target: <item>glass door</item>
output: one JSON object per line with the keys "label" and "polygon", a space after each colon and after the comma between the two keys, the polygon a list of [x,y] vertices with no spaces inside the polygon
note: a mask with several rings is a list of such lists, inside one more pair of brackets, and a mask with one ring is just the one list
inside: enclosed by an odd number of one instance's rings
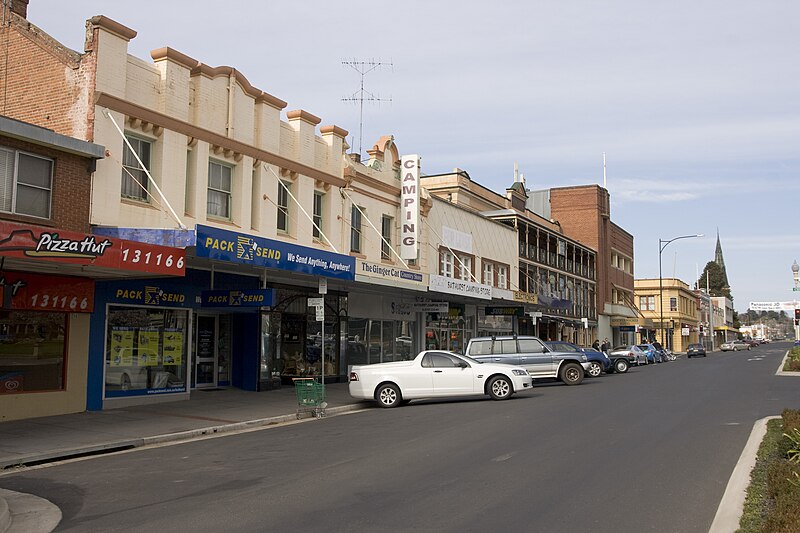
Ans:
{"label": "glass door", "polygon": [[196,315],[195,330],[195,344],[194,348],[195,352],[195,387],[199,389],[204,388],[212,388],[217,386],[217,381],[218,317],[214,315]]}

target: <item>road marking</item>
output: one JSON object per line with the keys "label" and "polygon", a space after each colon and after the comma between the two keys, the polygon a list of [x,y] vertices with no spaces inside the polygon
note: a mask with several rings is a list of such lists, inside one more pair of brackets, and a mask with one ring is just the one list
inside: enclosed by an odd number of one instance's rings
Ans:
{"label": "road marking", "polygon": [[729,426],[736,426],[741,425],[741,423],[735,422],[729,422],[724,424],[724,425]]}
{"label": "road marking", "polygon": [[501,462],[506,461],[512,458],[515,454],[516,453],[509,453],[494,458],[490,461],[495,462]]}

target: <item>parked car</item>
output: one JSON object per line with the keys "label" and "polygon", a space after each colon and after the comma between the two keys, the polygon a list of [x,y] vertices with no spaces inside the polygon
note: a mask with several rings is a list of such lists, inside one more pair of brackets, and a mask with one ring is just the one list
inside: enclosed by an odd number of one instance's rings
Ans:
{"label": "parked car", "polygon": [[626,349],[627,347],[622,346],[611,350],[605,355],[610,359],[612,366],[612,371],[616,373],[626,373],[631,366],[638,366],[639,355],[635,351]]}
{"label": "parked car", "polygon": [[641,350],[645,352],[648,364],[653,363],[659,363],[663,362],[662,352],[657,349],[653,344],[641,344],[637,345]]}
{"label": "parked car", "polygon": [[687,358],[698,357],[706,357],[706,351],[703,345],[698,343],[693,343],[688,345],[687,350]]}
{"label": "parked car", "polygon": [[623,345],[614,348],[609,351],[608,355],[611,359],[612,356],[626,354],[630,355],[630,364],[633,366],[642,366],[647,364],[647,358],[643,350],[642,350],[636,345]]}
{"label": "parked car", "polygon": [[390,408],[415,399],[476,395],[488,395],[495,400],[505,400],[516,392],[533,388],[533,382],[527,370],[518,366],[482,362],[447,351],[427,350],[419,353],[413,360],[352,366],[349,376],[349,394],[356,398],[377,401],[381,407]]}
{"label": "parked car", "polygon": [[743,341],[751,347],[755,347],[759,346],[760,342],[754,339],[743,339]]}
{"label": "parked car", "polygon": [[576,385],[581,383],[590,366],[586,355],[573,352],[561,352],[555,351],[546,346],[537,336],[497,336],[495,337],[476,337],[469,340],[466,349],[466,355],[480,361],[509,364],[525,368],[534,379],[545,378],[556,378],[568,385]]}
{"label": "parked car", "polygon": [[562,341],[549,341],[544,344],[556,352],[567,352],[580,353],[585,354],[590,365],[587,374],[591,377],[596,377],[600,375],[604,372],[609,372],[613,369],[611,361],[604,353],[592,348],[581,347],[573,343]]}
{"label": "parked car", "polygon": [[720,350],[724,352],[727,351],[731,351],[750,350],[751,346],[747,343],[741,340],[734,340],[721,344]]}

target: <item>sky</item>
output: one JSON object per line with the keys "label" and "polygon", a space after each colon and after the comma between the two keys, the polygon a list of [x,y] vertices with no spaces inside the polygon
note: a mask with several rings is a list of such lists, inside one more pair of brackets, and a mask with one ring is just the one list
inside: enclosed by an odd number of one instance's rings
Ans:
{"label": "sky", "polygon": [[[714,254],[718,230],[736,311],[745,312],[750,302],[800,301],[800,292],[793,291],[792,262],[800,257],[800,59],[800,3],[795,0],[674,0],[667,2],[632,0],[534,0],[497,2],[408,0],[394,3],[316,0],[271,2],[184,0],[158,1],[30,0],[27,19],[70,48],[82,52],[85,20],[101,13],[137,31],[128,52],[149,62],[151,50],[168,46],[210,66],[232,66],[254,86],[289,103],[286,110],[302,109],[349,131],[348,143],[363,154],[383,135],[392,135],[401,154],[420,154],[425,175],[465,169],[473,180],[500,193],[512,184],[515,162],[530,189],[604,183],[602,154],[606,154],[606,184],[611,196],[611,220],[634,236],[635,278],[658,278],[660,257],[663,277],[677,277],[691,285]],[[346,62],[381,63],[364,75],[363,127],[359,128],[361,74]],[[674,240],[659,255],[660,241],[699,233],[705,237]]]}

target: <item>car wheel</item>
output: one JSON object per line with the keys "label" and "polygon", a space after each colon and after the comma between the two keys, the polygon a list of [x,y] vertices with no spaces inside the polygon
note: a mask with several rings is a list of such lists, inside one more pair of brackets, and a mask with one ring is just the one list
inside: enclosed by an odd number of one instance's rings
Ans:
{"label": "car wheel", "polygon": [[591,361],[590,367],[588,371],[589,376],[593,377],[597,377],[601,375],[602,373],[602,366],[597,362],[593,361],[592,363]]}
{"label": "car wheel", "polygon": [[560,374],[560,378],[566,385],[576,385],[581,383],[584,377],[584,373],[582,367],[575,363],[567,363],[562,368]]}
{"label": "car wheel", "polygon": [[386,408],[390,408],[398,406],[401,403],[402,399],[399,389],[396,385],[390,383],[388,384],[384,384],[379,387],[376,392],[376,398],[380,406]]}
{"label": "car wheel", "polygon": [[629,370],[629,365],[627,361],[623,359],[617,359],[614,364],[614,368],[615,372],[620,373],[625,373]]}
{"label": "car wheel", "polygon": [[687,359],[691,358],[692,356],[689,354],[687,354]]}
{"label": "car wheel", "polygon": [[123,374],[120,380],[120,384],[121,390],[127,391],[130,390],[131,386],[131,382],[130,378],[127,374]]}
{"label": "car wheel", "polygon": [[510,397],[513,392],[513,386],[507,377],[503,376],[496,376],[491,378],[487,386],[489,396],[494,400],[504,400]]}

